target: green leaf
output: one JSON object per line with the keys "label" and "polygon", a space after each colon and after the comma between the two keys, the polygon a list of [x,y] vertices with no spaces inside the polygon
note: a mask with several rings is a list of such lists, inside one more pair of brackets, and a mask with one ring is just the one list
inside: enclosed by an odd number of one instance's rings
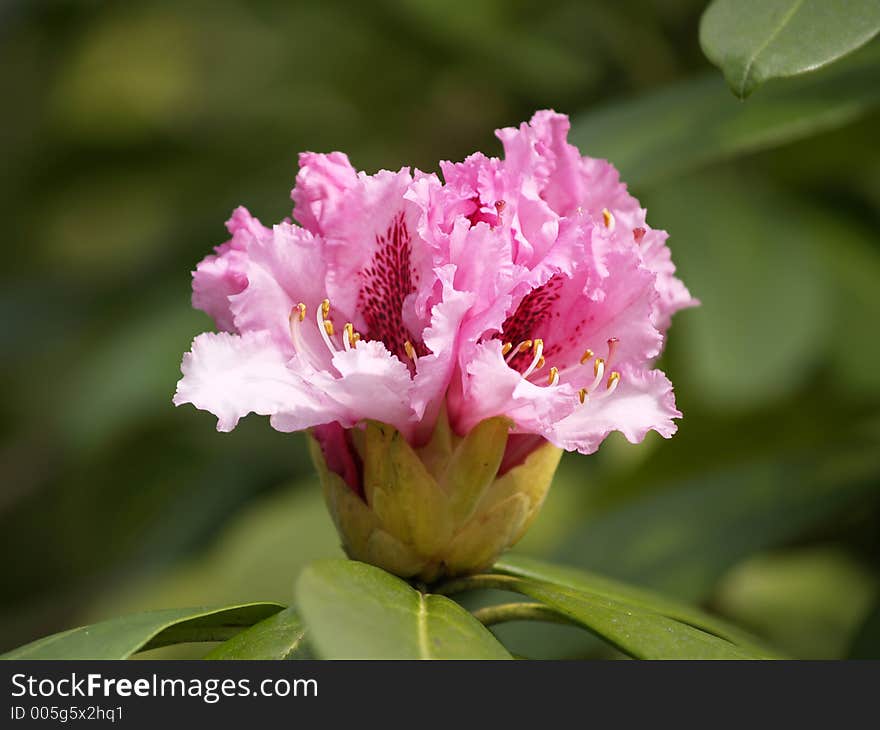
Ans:
{"label": "green leaf", "polygon": [[0,658],[21,660],[100,659],[126,659],[136,652],[177,643],[209,641],[225,641],[242,630],[282,610],[284,606],[274,603],[262,602],[215,608],[168,609],[148,612],[113,619],[48,636],[11,651]]}
{"label": "green leaf", "polygon": [[723,81],[714,75],[702,76],[576,117],[569,139],[585,154],[612,160],[630,186],[652,184],[704,165],[747,153],[783,144],[843,125],[861,117],[880,103],[880,86],[877,82],[877,65],[880,58],[880,44],[872,43],[849,58],[811,75],[774,85],[748,104],[743,104],[730,95]]}
{"label": "green leaf", "polygon": [[310,658],[305,639],[305,628],[293,609],[288,608],[269,617],[236,635],[207,654],[205,659],[228,660],[260,660],[271,659],[275,660],[306,659]]}
{"label": "green leaf", "polygon": [[628,655],[640,659],[748,659],[771,658],[768,654],[739,647],[726,640],[655,612],[638,607],[632,603],[616,600],[605,594],[537,580],[507,576],[496,576],[497,582],[489,587],[520,593],[538,601],[574,623],[588,630]]}
{"label": "green leaf", "polygon": [[773,655],[772,651],[762,647],[748,634],[717,617],[711,616],[696,608],[645,589],[623,583],[595,574],[519,556],[509,555],[495,565],[495,570],[501,573],[525,579],[535,580],[561,587],[627,604],[635,608],[652,612],[724,639],[746,650],[768,657]]}
{"label": "green leaf", "polygon": [[700,23],[700,43],[706,56],[721,69],[731,88],[738,97],[744,98],[769,79],[792,76],[817,69],[849,53],[868,42],[880,29],[880,3],[874,0],[724,0],[714,0],[705,12]]}
{"label": "green leaf", "polygon": [[304,570],[297,583],[297,605],[309,631],[309,641],[318,656],[325,659],[511,659],[510,655],[487,629],[457,604],[444,596],[420,593],[400,579],[380,569],[360,562],[343,560],[322,560],[314,563]]}

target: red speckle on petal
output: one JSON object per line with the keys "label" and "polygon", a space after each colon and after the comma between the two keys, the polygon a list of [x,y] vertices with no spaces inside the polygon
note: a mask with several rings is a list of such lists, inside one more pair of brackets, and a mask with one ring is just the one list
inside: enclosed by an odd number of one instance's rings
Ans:
{"label": "red speckle on petal", "polygon": [[[511,342],[514,347],[520,342],[542,337],[541,328],[553,314],[553,306],[559,298],[559,292],[565,280],[557,274],[549,280],[546,284],[533,290],[523,298],[514,313],[505,320],[500,337],[505,342]],[[532,353],[524,353],[516,356],[511,361],[511,366],[518,369],[526,367],[532,358]]]}
{"label": "red speckle on petal", "polygon": [[641,242],[646,233],[646,229],[639,227],[633,229],[633,236],[634,240],[637,244]]}
{"label": "red speckle on petal", "polygon": [[405,344],[408,340],[412,341],[419,355],[426,352],[423,344],[412,337],[403,323],[403,304],[407,296],[415,291],[415,284],[418,280],[411,267],[412,239],[404,220],[404,216],[401,212],[393,220],[385,233],[376,236],[377,250],[370,264],[360,273],[363,281],[358,298],[358,307],[366,322],[365,339],[381,341],[389,351],[405,362],[410,362],[406,355]]}

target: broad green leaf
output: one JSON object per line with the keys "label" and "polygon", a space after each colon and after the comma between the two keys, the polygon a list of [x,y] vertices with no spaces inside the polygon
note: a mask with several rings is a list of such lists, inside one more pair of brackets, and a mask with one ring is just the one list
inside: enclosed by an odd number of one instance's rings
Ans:
{"label": "broad green leaf", "polygon": [[745,105],[731,96],[723,81],[715,75],[700,76],[641,96],[580,115],[574,119],[570,139],[587,155],[612,160],[626,182],[637,187],[667,181],[670,177],[704,165],[762,149],[780,145],[849,123],[880,104],[880,85],[877,81],[880,44],[873,43],[846,59],[814,74],[773,85]]}
{"label": "broad green leaf", "polygon": [[749,659],[772,658],[765,653],[747,650],[719,637],[654,612],[610,598],[606,595],[572,588],[539,580],[499,576],[498,588],[519,593],[534,599],[552,608],[563,616],[593,633],[628,655],[640,659]]}
{"label": "broad green leaf", "polygon": [[283,609],[283,605],[272,603],[251,603],[242,605],[213,608],[167,609],[121,617],[55,634],[35,641],[3,655],[3,659],[53,660],[66,659],[126,659],[136,652],[177,643],[200,641],[222,641]]}
{"label": "broad green leaf", "polygon": [[602,597],[661,615],[724,639],[744,649],[767,656],[773,655],[771,651],[762,647],[749,635],[719,618],[709,615],[696,608],[641,588],[623,583],[595,574],[519,556],[508,555],[495,565],[495,570],[504,574],[526,579],[536,580],[583,593]]}
{"label": "broad green leaf", "polygon": [[375,567],[354,561],[340,560],[317,561],[305,569],[297,581],[297,605],[309,632],[309,642],[318,656],[325,659],[511,659],[510,655],[487,629],[457,604],[444,596],[420,593],[400,579]]}
{"label": "broad green leaf", "polygon": [[207,654],[205,659],[228,660],[265,660],[308,659],[309,654],[305,640],[305,628],[293,609],[288,608],[273,615],[234,636]]}
{"label": "broad green leaf", "polygon": [[853,51],[873,38],[880,29],[880,4],[875,0],[713,0],[701,19],[699,37],[702,48],[707,57],[722,70],[731,88],[738,97],[745,98],[760,85],[773,78],[792,76],[817,69]]}

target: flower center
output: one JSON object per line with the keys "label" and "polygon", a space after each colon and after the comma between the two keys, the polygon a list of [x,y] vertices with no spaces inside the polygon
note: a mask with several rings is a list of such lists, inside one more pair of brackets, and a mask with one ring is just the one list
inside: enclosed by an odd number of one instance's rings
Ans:
{"label": "flower center", "polygon": [[[583,384],[585,380],[584,370],[592,360],[593,373],[589,383],[578,388],[578,399],[582,403],[611,395],[617,389],[621,374],[609,369],[619,342],[615,336],[607,340],[607,352],[605,357],[596,357],[592,350],[586,349],[576,363],[566,362],[550,367],[545,381],[538,374],[547,362],[547,358],[571,350],[568,342],[564,348],[560,344],[546,345],[543,338],[535,337],[535,333],[546,328],[554,314],[554,308],[559,300],[564,278],[557,275],[525,296],[513,314],[505,320],[499,338],[502,342],[502,352],[508,365],[521,373],[522,378],[536,385],[555,387],[563,383]],[[572,335],[575,339],[581,327],[576,327]]]}

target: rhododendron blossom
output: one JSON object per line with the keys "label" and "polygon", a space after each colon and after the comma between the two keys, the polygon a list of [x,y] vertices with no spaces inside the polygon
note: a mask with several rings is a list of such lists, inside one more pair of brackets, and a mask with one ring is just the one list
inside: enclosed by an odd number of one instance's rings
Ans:
{"label": "rhododendron blossom", "polygon": [[[568,117],[544,110],[519,127],[499,130],[504,159],[475,154],[460,163],[440,163],[442,176],[405,169],[371,175],[356,171],[343,153],[303,154],[292,195],[295,217],[268,228],[240,207],[227,223],[231,238],[198,265],[193,278],[193,304],[213,317],[220,332],[200,334],[185,357],[174,403],[191,403],[218,416],[218,430],[229,431],[248,413],[263,414],[281,432],[309,430],[316,440],[316,459],[330,507],[350,554],[403,575],[434,576],[477,569],[518,538],[539,508],[562,449],[592,453],[614,429],[636,443],[650,430],[671,437],[678,416],[670,382],[654,366],[673,312],[696,303],[675,275],[664,232],[654,230],[610,163],[583,156],[567,142]],[[421,508],[430,511],[430,521],[418,517]]]}
{"label": "rhododendron blossom", "polygon": [[463,434],[486,417],[508,415],[514,432],[545,439],[563,448],[592,453],[612,429],[637,442],[651,429],[670,437],[677,413],[669,380],[651,364],[660,352],[672,313],[695,302],[675,275],[664,232],[649,228],[642,210],[608,162],[583,156],[566,141],[569,124],[565,115],[539,111],[529,124],[497,131],[506,152],[503,160],[476,153],[461,163],[441,163],[442,175],[401,172],[357,173],[344,154],[303,154],[293,193],[295,219],[267,228],[240,207],[227,223],[231,238],[197,266],[193,280],[193,304],[211,315],[222,332],[198,335],[184,361],[175,404],[189,402],[218,416],[218,430],[231,430],[247,412],[269,415],[274,428],[291,432],[335,423],[347,430],[368,418],[392,425],[416,443],[427,438],[444,399],[455,431]]}

